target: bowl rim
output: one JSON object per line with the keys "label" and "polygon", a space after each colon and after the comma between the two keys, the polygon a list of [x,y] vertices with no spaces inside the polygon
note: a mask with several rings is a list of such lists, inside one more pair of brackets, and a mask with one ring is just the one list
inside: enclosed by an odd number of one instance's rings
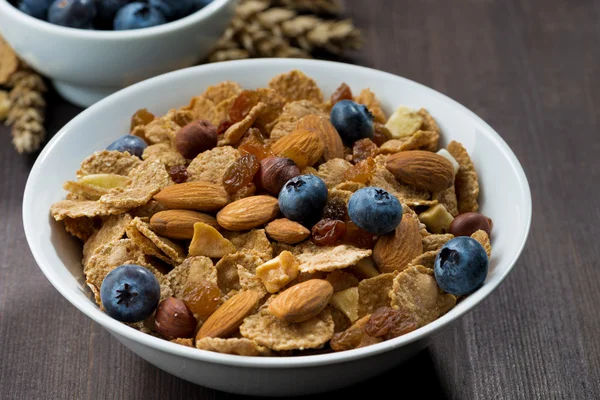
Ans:
{"label": "bowl rim", "polygon": [[28,15],[21,11],[6,0],[0,0],[0,13],[6,13],[6,15],[24,24],[29,25],[41,31],[45,34],[50,34],[84,40],[89,39],[107,41],[105,40],[120,41],[145,37],[151,38],[159,35],[186,28],[209,19],[221,9],[231,3],[238,0],[214,0],[209,4],[201,9],[183,18],[157,26],[140,29],[118,31],[112,30],[88,30],[55,25]]}
{"label": "bowl rim", "polygon": [[[472,111],[449,97],[431,88],[403,77],[371,68],[329,61],[316,60],[274,59],[265,58],[222,62],[192,67],[154,77],[121,90],[83,111],[61,129],[47,144],[37,159],[29,174],[24,193],[22,214],[25,234],[36,263],[53,286],[72,304],[90,318],[111,332],[132,341],[154,349],[189,359],[231,366],[261,368],[288,368],[309,367],[348,362],[385,353],[433,335],[472,310],[491,294],[504,280],[512,270],[526,243],[530,229],[532,216],[532,202],[530,188],[524,170],[513,152],[496,131]],[[42,174],[41,166],[56,144],[69,128],[83,120],[97,109],[114,102],[146,86],[158,85],[180,75],[195,76],[199,73],[226,68],[250,68],[273,64],[291,69],[302,69],[306,64],[326,68],[345,68],[352,69],[362,74],[381,74],[390,79],[403,81],[404,84],[414,86],[465,112],[482,131],[486,133],[497,148],[508,160],[516,174],[523,204],[523,238],[512,258],[506,260],[508,266],[505,272],[494,282],[482,287],[460,302],[469,304],[459,310],[454,309],[432,322],[412,332],[396,338],[361,348],[346,351],[315,355],[275,357],[265,357],[230,355],[190,348],[141,332],[109,317],[90,301],[90,306],[79,304],[80,300],[53,275],[51,268],[43,263],[43,249],[32,247],[32,239],[35,235],[35,221],[30,217],[27,206],[35,203],[35,190],[31,182],[38,175]]]}

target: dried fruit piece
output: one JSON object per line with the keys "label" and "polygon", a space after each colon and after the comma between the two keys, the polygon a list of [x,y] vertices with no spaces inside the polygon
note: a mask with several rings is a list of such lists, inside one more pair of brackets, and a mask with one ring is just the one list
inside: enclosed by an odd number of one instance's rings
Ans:
{"label": "dried fruit piece", "polygon": [[331,96],[330,101],[330,102],[332,106],[339,101],[344,100],[353,100],[352,92],[350,87],[345,83],[342,83],[335,91]]}
{"label": "dried fruit piece", "polygon": [[189,247],[189,256],[204,256],[212,258],[220,258],[230,253],[234,253],[236,249],[230,241],[226,239],[213,227],[205,223],[199,222],[194,223],[194,234]]}
{"label": "dried fruit piece", "polygon": [[259,130],[255,128],[250,128],[242,140],[238,148],[238,149],[242,155],[247,154],[252,154],[260,161],[275,154],[270,150],[270,146],[265,143]]}
{"label": "dried fruit piece", "polygon": [[357,97],[356,100],[357,103],[362,104],[366,106],[373,116],[374,122],[382,123],[386,123],[387,118],[383,110],[379,101],[373,92],[368,88],[364,88]]}
{"label": "dried fruit piece", "polygon": [[223,177],[223,185],[225,189],[229,194],[233,194],[253,181],[255,175],[258,171],[260,164],[257,158],[251,154],[245,154],[237,160],[230,166]]}
{"label": "dried fruit piece", "polygon": [[355,246],[359,248],[368,249],[373,249],[377,240],[377,236],[366,230],[361,228],[351,221],[347,221],[346,224],[346,231],[341,240],[344,243],[349,244]]}
{"label": "dried fruit piece", "polygon": [[374,125],[374,136],[373,141],[377,146],[381,146],[392,138],[392,134],[389,130],[384,124],[380,123],[374,122],[373,127]]}
{"label": "dried fruit piece", "polygon": [[353,157],[352,159],[354,163],[357,163],[367,159],[368,158],[375,158],[378,152],[378,147],[370,138],[366,138],[356,141],[353,146]]}
{"label": "dried fruit piece", "polygon": [[275,258],[261,265],[256,268],[256,276],[260,278],[269,293],[275,293],[297,277],[299,273],[298,267],[298,263],[294,256],[288,251],[284,251]]}
{"label": "dried fruit piece", "polygon": [[135,127],[140,126],[144,126],[154,120],[155,116],[145,108],[137,110],[131,117],[130,131],[133,131]]}
{"label": "dried fruit piece", "polygon": [[203,318],[207,318],[214,313],[221,303],[221,298],[222,294],[217,284],[209,281],[204,280],[192,286],[186,286],[183,295],[183,300],[185,303],[193,313]]}
{"label": "dried fruit piece", "polygon": [[330,283],[325,280],[317,279],[312,279],[292,286],[281,293],[269,304],[268,309],[273,315],[282,320],[289,323],[297,323],[306,321],[316,316],[326,307],[329,300],[333,293],[333,288]]}
{"label": "dried fruit piece", "polygon": [[330,344],[331,348],[335,351],[341,351],[350,350],[355,348],[362,347],[368,343],[376,343],[383,340],[382,339],[372,338],[363,331],[370,317],[370,314],[356,321],[347,329],[341,332],[335,333],[331,339]]}
{"label": "dried fruit piece", "polygon": [[117,188],[115,187],[125,188],[130,183],[130,179],[126,176],[115,174],[93,174],[89,175],[86,175],[80,178],[79,181],[80,182],[87,185],[91,185],[102,188],[108,189]]}
{"label": "dried fruit piece", "polygon": [[385,341],[408,333],[417,329],[417,322],[414,315],[404,310],[396,310],[390,307],[386,306],[377,309],[371,316],[365,326],[365,333],[374,337],[382,337]]}
{"label": "dried fruit piece", "polygon": [[245,118],[240,121],[235,123],[227,129],[218,143],[219,146],[229,145],[238,143],[243,136],[254,123],[259,116],[264,111],[266,107],[265,103],[259,102],[250,111]]}
{"label": "dried fruit piece", "polygon": [[188,177],[187,169],[185,165],[177,165],[170,167],[168,170],[169,175],[173,181],[173,182],[178,183],[183,183],[187,181]]}
{"label": "dried fruit piece", "polygon": [[368,158],[356,164],[347,170],[344,175],[343,178],[344,181],[351,181],[364,184],[368,183],[376,169],[376,165],[374,159],[369,156]]}
{"label": "dried fruit piece", "polygon": [[204,323],[196,335],[196,341],[206,337],[226,337],[235,331],[249,314],[254,310],[262,296],[258,292],[250,290],[246,290],[236,294],[220,306]]}
{"label": "dried fruit piece", "polygon": [[229,120],[222,120],[217,127],[216,131],[218,136],[222,135],[235,123]]}
{"label": "dried fruit piece", "polygon": [[311,238],[312,242],[320,246],[329,246],[334,244],[339,241],[346,231],[346,224],[341,220],[323,219],[315,224],[312,228],[311,234],[312,234]]}
{"label": "dried fruit piece", "polygon": [[437,234],[447,233],[453,221],[452,215],[448,213],[443,205],[438,204],[431,207],[427,210],[419,214],[419,220],[426,225],[429,232]]}

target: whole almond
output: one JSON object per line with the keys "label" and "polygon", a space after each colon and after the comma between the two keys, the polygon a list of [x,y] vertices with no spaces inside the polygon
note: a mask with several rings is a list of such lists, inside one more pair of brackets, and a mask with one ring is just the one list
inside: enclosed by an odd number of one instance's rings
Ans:
{"label": "whole almond", "polygon": [[220,306],[204,323],[196,336],[196,341],[206,337],[224,337],[234,332],[241,324],[246,316],[248,316],[255,308],[262,296],[258,292],[251,290],[246,290],[236,294]]}
{"label": "whole almond", "polygon": [[150,220],[150,227],[155,233],[161,236],[173,239],[191,239],[194,234],[194,224],[197,222],[203,222],[218,229],[219,225],[214,217],[210,215],[190,210],[166,210],[157,213],[152,216]]}
{"label": "whole almond", "polygon": [[314,165],[322,156],[324,149],[324,142],[320,134],[311,130],[303,129],[296,129],[295,131],[281,138],[272,145],[271,149],[278,156],[292,159],[297,165],[300,170],[304,169],[305,167]]}
{"label": "whole almond", "polygon": [[310,234],[309,230],[298,222],[295,222],[285,218],[281,218],[273,221],[266,225],[265,229],[266,233],[271,239],[287,244],[295,244],[300,242],[307,238]]}
{"label": "whole almond", "polygon": [[274,219],[279,213],[278,199],[271,196],[263,195],[258,195],[244,198],[229,204],[217,213],[217,222],[225,229],[234,231],[249,230],[263,225]]}
{"label": "whole almond", "polygon": [[279,294],[269,305],[268,310],[276,317],[290,323],[302,322],[311,319],[320,313],[327,305],[333,293],[333,287],[328,281],[321,279],[312,279],[307,281],[294,285]]}
{"label": "whole almond", "polygon": [[408,264],[412,260],[423,253],[422,239],[419,230],[419,224],[416,218],[409,214],[404,213],[400,223],[394,232],[379,237],[373,250],[373,258],[379,269],[383,273],[397,271],[402,271]]}
{"label": "whole almond", "polygon": [[432,152],[417,150],[399,152],[389,156],[386,163],[386,168],[401,182],[422,189],[432,192],[436,192],[444,190],[452,186],[454,179],[454,170],[451,162],[442,156]]}
{"label": "whole almond", "polygon": [[216,211],[224,207],[228,202],[228,196],[222,186],[206,182],[187,182],[166,187],[154,196],[154,199],[167,208],[172,209],[183,209],[205,211]]}
{"label": "whole almond", "polygon": [[320,135],[324,143],[323,157],[325,161],[336,158],[344,158],[344,146],[341,137],[335,128],[327,118],[313,114],[309,114],[301,119],[296,126],[297,129],[305,129],[314,131]]}

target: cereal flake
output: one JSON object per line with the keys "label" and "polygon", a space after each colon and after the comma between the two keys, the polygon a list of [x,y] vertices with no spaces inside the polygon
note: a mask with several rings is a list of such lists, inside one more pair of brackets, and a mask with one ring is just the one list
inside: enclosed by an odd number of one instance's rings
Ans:
{"label": "cereal flake", "polygon": [[459,170],[455,177],[455,187],[459,213],[472,212],[477,212],[479,207],[477,201],[479,194],[479,186],[477,174],[473,164],[465,148],[459,142],[453,141],[448,145],[447,150],[456,160],[459,164]]}
{"label": "cereal flake", "polygon": [[211,351],[225,354],[229,354],[247,356],[272,356],[271,350],[263,346],[259,345],[254,341],[246,338],[220,338],[206,337],[196,341],[196,346],[198,349]]}
{"label": "cereal flake", "polygon": [[350,245],[326,246],[318,246],[308,240],[292,248],[292,252],[296,257],[299,263],[299,271],[309,273],[317,271],[331,271],[344,268],[355,264],[362,259],[371,256],[372,250],[360,249]]}
{"label": "cereal flake", "polygon": [[471,237],[472,238],[479,242],[484,248],[488,257],[488,259],[491,258],[492,250],[490,239],[488,235],[485,231],[481,230],[478,230],[472,234]]}
{"label": "cereal flake", "polygon": [[329,189],[333,188],[344,181],[344,176],[346,172],[352,167],[351,163],[343,159],[339,158],[334,158],[320,165],[318,169],[317,176],[321,178]]}
{"label": "cereal flake", "polygon": [[391,300],[390,293],[394,279],[397,274],[397,271],[390,273],[384,273],[372,278],[365,279],[359,282],[358,287],[359,298],[358,311],[359,318],[374,312],[378,307],[389,306]]}
{"label": "cereal flake", "polygon": [[454,237],[452,234],[432,234],[422,238],[423,248],[423,252],[436,251],[440,249],[443,245]]}
{"label": "cereal flake", "polygon": [[212,149],[199,154],[189,165],[187,169],[188,175],[188,182],[199,181],[222,185],[223,177],[230,165],[236,161],[240,156],[239,151],[230,146],[224,146]]}
{"label": "cereal flake", "polygon": [[114,150],[105,150],[101,151],[98,151],[89,156],[81,164],[80,169],[76,172],[76,176],[79,178],[86,175],[101,174],[107,174],[128,175],[130,171],[141,164],[141,160],[137,157],[132,155],[127,152],[122,152]]}
{"label": "cereal flake", "polygon": [[278,75],[269,82],[269,87],[277,92],[289,101],[304,100],[309,100],[319,104],[323,103],[323,95],[320,89],[314,80],[308,77],[302,72],[298,70],[292,70],[292,71]]}
{"label": "cereal flake", "polygon": [[380,103],[376,96],[369,88],[364,88],[357,97],[356,100],[357,103],[362,104],[366,106],[373,116],[373,120],[380,123],[385,124],[387,120],[385,113],[382,108]]}
{"label": "cereal flake", "polygon": [[83,264],[85,265],[96,249],[107,243],[121,239],[125,234],[126,228],[132,219],[130,215],[126,213],[118,215],[111,216],[106,219],[99,230],[95,233],[84,243],[83,250]]}

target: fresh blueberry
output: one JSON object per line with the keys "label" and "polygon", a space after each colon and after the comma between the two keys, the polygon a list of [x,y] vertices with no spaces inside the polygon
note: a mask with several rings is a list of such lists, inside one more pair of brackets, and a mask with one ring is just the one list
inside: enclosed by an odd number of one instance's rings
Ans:
{"label": "fresh blueberry", "polygon": [[373,118],[367,107],[350,100],[340,100],[332,107],[330,118],[332,123],[345,143],[350,146],[356,141],[365,138],[373,139],[374,135]]}
{"label": "fresh blueberry", "polygon": [[141,266],[130,264],[120,266],[108,273],[102,283],[100,292],[102,303],[107,314],[113,318],[123,322],[135,322],[143,320],[152,314],[158,305],[160,298],[160,284],[154,275],[147,269]]}
{"label": "fresh blueberry", "polygon": [[161,11],[144,3],[139,2],[135,2],[127,5],[120,9],[117,13],[114,20],[114,30],[125,30],[146,28],[161,25],[167,22]]}
{"label": "fresh blueberry", "polygon": [[481,286],[487,277],[488,269],[488,258],[485,250],[483,246],[473,238],[465,236],[461,236],[452,239],[443,246],[436,257],[434,264],[434,272],[435,278],[440,288],[446,292],[458,296],[469,294]]}
{"label": "fresh blueberry", "polygon": [[314,175],[301,175],[288,180],[279,193],[278,201],[280,210],[286,218],[303,223],[306,225],[311,225],[320,219],[322,210],[327,202],[328,192],[326,185],[320,178]]}
{"label": "fresh blueberry", "polygon": [[397,198],[385,190],[377,187],[366,187],[355,192],[350,198],[348,205],[348,214],[351,220],[361,228],[366,230],[376,235],[381,235],[393,231],[399,224],[402,218],[403,208]]}
{"label": "fresh blueberry", "polygon": [[75,28],[88,29],[92,27],[92,23],[96,15],[96,7],[93,0],[57,0],[53,2],[48,11],[48,21],[53,24]]}
{"label": "fresh blueberry", "polygon": [[161,11],[164,16],[169,20],[173,20],[181,18],[189,14],[194,11],[194,7],[196,2],[195,0],[149,0],[149,4],[154,7]]}
{"label": "fresh blueberry", "polygon": [[39,19],[46,20],[47,18],[48,10],[50,6],[54,0],[21,0],[18,4],[18,8],[23,12],[31,16]]}
{"label": "fresh blueberry", "polygon": [[194,4],[193,11],[197,11],[203,8],[212,2],[214,0],[194,0]]}
{"label": "fresh blueberry", "polygon": [[94,24],[99,27],[106,29],[113,29],[113,24],[114,18],[119,9],[132,2],[134,0],[95,0],[97,11],[97,16]]}
{"label": "fresh blueberry", "polygon": [[144,150],[148,145],[143,139],[137,136],[133,135],[125,135],[112,142],[105,150],[114,150],[122,152],[128,151],[131,154],[141,158]]}

